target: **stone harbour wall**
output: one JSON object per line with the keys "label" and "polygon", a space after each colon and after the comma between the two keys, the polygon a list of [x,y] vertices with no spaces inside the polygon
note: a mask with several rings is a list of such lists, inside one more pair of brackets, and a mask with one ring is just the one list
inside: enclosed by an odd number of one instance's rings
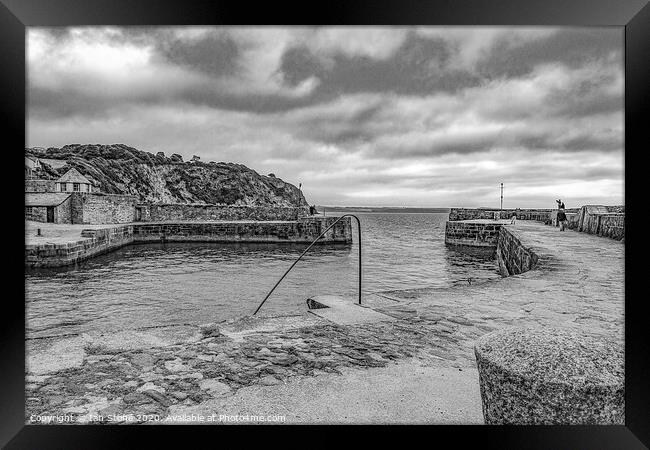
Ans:
{"label": "stone harbour wall", "polygon": [[585,205],[580,210],[575,228],[579,231],[611,238],[618,240],[623,240],[625,235],[625,210],[624,206]]}
{"label": "stone harbour wall", "polygon": [[[565,209],[565,213],[567,217],[567,225],[570,229],[572,223],[577,223],[578,217],[580,210],[579,208],[575,208],[571,209]],[[559,226],[557,219],[557,214],[559,210],[555,209],[557,210],[552,211],[550,216],[551,218],[550,225],[555,226]]]}
{"label": "stone harbour wall", "polygon": [[[476,247],[493,247],[498,265],[503,276],[517,275],[529,271],[537,265],[539,258],[538,254],[528,246],[523,244],[517,236],[516,232],[499,222],[487,220],[483,222],[477,221],[448,221],[446,225],[445,240],[446,244]],[[567,214],[569,228],[601,236],[620,240],[624,239],[625,220],[624,207],[618,206],[584,206],[578,210],[573,210]],[[549,224],[555,225],[557,210],[551,212]],[[461,213],[454,216],[461,217]]]}
{"label": "stone harbour wall", "polygon": [[499,265],[500,271],[503,276],[517,275],[528,271],[534,268],[538,261],[539,257],[533,250],[522,244],[519,238],[510,230],[506,227],[500,227],[499,232],[496,249],[496,258]]}
{"label": "stone harbour wall", "polygon": [[[625,206],[621,205],[612,206],[594,205],[586,205],[579,208],[571,208],[565,209],[568,228],[579,231],[620,240],[624,240],[625,230]],[[499,210],[463,208],[451,208],[448,220],[454,222],[472,220],[493,220],[497,219],[504,220],[510,219],[514,214],[520,220],[533,220],[543,222],[549,225],[557,226],[557,209],[509,209]]]}
{"label": "stone harbour wall", "polygon": [[30,267],[57,267],[69,265],[116,249],[133,242],[133,226],[120,226],[115,228],[83,230],[81,234],[82,240],[61,244],[42,244],[25,246],[25,266]]}
{"label": "stone harbour wall", "polygon": [[182,220],[193,221],[224,221],[245,220],[268,221],[294,221],[308,213],[308,207],[247,206],[211,205],[201,204],[154,204],[150,205],[138,205],[141,211],[141,221],[178,221]]}
{"label": "stone harbour wall", "polygon": [[580,219],[579,213],[579,209],[578,212],[574,213],[567,213],[567,227],[570,229],[577,229],[579,224],[579,217]]}
{"label": "stone harbour wall", "polygon": [[489,248],[493,249],[502,275],[507,276],[523,273],[534,268],[538,261],[538,256],[533,250],[522,244],[519,238],[504,223],[496,222],[446,222],[445,243],[449,245]]}
{"label": "stone harbour wall", "polygon": [[[295,221],[255,222],[171,223],[146,223],[134,225],[134,242],[246,242],[250,243],[261,242],[299,242],[310,243],[322,233],[336,218],[329,217],[313,219],[308,218]],[[327,233],[320,242],[325,243],[352,243],[350,218],[344,218]]]}
{"label": "stone harbour wall", "polygon": [[446,221],[445,239],[445,243],[449,245],[456,245],[478,247],[485,247],[496,248],[500,229],[503,223],[495,222],[460,222]]}
{"label": "stone harbour wall", "polygon": [[499,219],[511,219],[514,214],[518,220],[533,220],[545,222],[550,221],[553,209],[505,209],[501,210],[497,209],[484,209],[462,208],[451,208],[448,221],[458,221],[467,220],[486,219],[493,220],[496,214]]}
{"label": "stone harbour wall", "polygon": [[625,214],[607,214],[599,216],[599,226],[597,232],[598,235],[618,240],[624,239],[625,233]]}
{"label": "stone harbour wall", "polygon": [[[41,244],[25,246],[25,265],[29,268],[66,266],[121,247],[129,244],[161,242],[191,242],[310,243],[338,218],[336,217],[306,218],[291,222],[271,221],[264,222],[178,223],[139,223],[100,229],[82,229],[80,240],[62,244]],[[347,217],[337,223],[318,243],[352,244],[351,220]]]}

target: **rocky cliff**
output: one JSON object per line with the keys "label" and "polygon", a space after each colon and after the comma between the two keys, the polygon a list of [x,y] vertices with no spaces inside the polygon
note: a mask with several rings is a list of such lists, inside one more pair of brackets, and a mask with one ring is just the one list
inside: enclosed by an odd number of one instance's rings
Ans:
{"label": "rocky cliff", "polygon": [[74,144],[56,148],[27,148],[25,154],[39,159],[43,167],[35,174],[40,178],[56,180],[72,166],[97,186],[101,192],[136,195],[142,202],[161,203],[195,203],[262,206],[294,206],[307,204],[305,198],[296,186],[285,182],[271,174],[264,176],[243,165],[231,163],[202,162],[196,158],[184,163],[182,157],[176,154],[167,157],[160,151],[156,155],[121,144],[105,145],[84,145]]}

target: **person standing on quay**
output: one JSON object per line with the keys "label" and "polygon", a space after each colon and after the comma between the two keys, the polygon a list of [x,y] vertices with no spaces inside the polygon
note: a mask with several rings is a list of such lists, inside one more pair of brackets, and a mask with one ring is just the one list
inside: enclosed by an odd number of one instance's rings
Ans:
{"label": "person standing on quay", "polygon": [[[557,199],[556,202],[558,206],[558,211],[560,210],[564,210],[565,206],[563,201],[561,199]],[[552,218],[552,225],[558,227],[556,226],[560,226],[560,221],[556,214],[555,219]]]}
{"label": "person standing on quay", "polygon": [[567,217],[565,213],[564,209],[560,209],[557,214],[557,220],[560,226],[560,231],[564,231],[567,221]]}

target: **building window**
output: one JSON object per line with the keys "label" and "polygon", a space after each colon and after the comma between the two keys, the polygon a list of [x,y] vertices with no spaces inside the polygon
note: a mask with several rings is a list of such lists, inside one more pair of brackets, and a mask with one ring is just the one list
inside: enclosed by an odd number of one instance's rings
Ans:
{"label": "building window", "polygon": [[33,208],[31,207],[26,207],[26,214],[31,215],[33,214]]}
{"label": "building window", "polygon": [[73,183],[73,191],[75,192],[79,192],[80,190],[80,183]]}
{"label": "building window", "polygon": [[66,183],[59,183],[60,189],[61,192],[65,192],[67,189],[67,187]]}

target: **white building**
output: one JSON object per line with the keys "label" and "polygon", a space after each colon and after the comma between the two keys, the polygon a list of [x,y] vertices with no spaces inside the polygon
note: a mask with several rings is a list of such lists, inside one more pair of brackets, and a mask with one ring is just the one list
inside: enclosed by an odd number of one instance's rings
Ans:
{"label": "white building", "polygon": [[32,178],[34,175],[34,171],[41,168],[42,167],[40,162],[37,158],[29,156],[25,156],[25,177],[28,178]]}

